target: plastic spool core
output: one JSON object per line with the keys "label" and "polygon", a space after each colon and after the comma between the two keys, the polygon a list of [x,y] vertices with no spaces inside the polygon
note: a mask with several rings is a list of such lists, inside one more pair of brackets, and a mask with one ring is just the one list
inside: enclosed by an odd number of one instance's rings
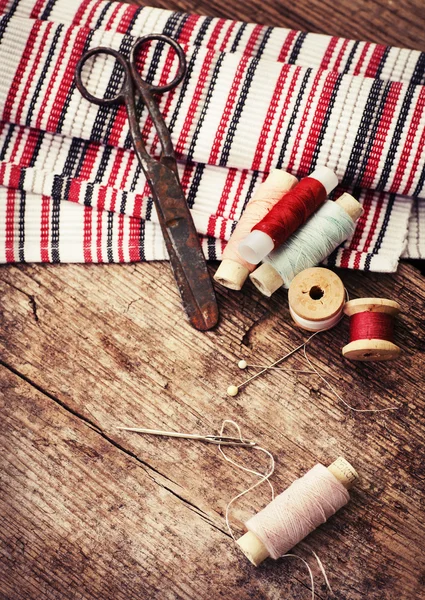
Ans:
{"label": "plastic spool core", "polygon": [[341,280],[336,274],[327,269],[319,267],[312,267],[301,272],[291,282],[288,295],[291,314],[296,324],[303,329],[310,331],[324,330],[333,326],[339,321],[345,301],[346,296],[345,289]]}
{"label": "plastic spool core", "polygon": [[[342,355],[349,360],[362,361],[382,361],[395,359],[401,354],[401,349],[391,341],[379,339],[364,339],[352,341],[342,348]],[[366,312],[379,312],[388,314],[394,317],[400,312],[400,306],[396,301],[380,298],[361,298],[347,302],[344,307],[344,313],[350,317],[355,314]]]}

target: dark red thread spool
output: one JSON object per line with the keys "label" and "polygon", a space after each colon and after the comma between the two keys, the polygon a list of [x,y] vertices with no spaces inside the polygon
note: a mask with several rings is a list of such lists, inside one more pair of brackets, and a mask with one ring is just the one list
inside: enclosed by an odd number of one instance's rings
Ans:
{"label": "dark red thread spool", "polygon": [[398,357],[401,351],[399,347],[393,341],[394,317],[400,310],[399,304],[392,300],[376,298],[364,298],[350,301],[345,304],[344,311],[350,318],[350,341],[342,350],[343,356],[351,360],[372,361],[392,360]]}
{"label": "dark red thread spool", "polygon": [[251,264],[258,264],[269,253],[280,246],[300,227],[305,223],[308,219],[324,202],[327,196],[338,183],[337,177],[333,171],[326,167],[319,167],[307,177],[303,179],[291,190],[284,195],[273,207],[262,220],[253,227],[250,233],[240,244],[238,250],[241,257]]}

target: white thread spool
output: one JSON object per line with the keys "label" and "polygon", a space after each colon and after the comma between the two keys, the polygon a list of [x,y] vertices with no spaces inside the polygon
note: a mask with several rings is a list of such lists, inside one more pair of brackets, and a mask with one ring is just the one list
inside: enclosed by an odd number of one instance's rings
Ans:
{"label": "white thread spool", "polygon": [[329,329],[336,325],[342,316],[346,298],[346,291],[340,278],[333,272],[327,269],[319,267],[315,267],[305,270],[298,274],[292,281],[289,289],[288,298],[291,315],[296,325],[305,330],[314,332]]}
{"label": "white thread spool", "polygon": [[[259,566],[264,560],[270,556],[269,551],[253,532],[249,531],[237,540],[237,544],[245,555],[254,566]],[[334,476],[337,481],[343,485],[346,490],[349,490],[354,484],[358,478],[358,474],[351,464],[342,457],[340,457],[328,466],[328,471]]]}
{"label": "white thread spool", "polygon": [[[283,286],[288,287],[291,281],[285,281],[281,274],[266,257],[265,262],[250,275],[250,279],[258,290],[264,295],[269,297],[278,289]],[[345,193],[336,200],[334,204],[345,212],[351,220],[352,224],[351,229],[347,223],[346,233],[341,232],[339,238],[335,238],[335,242],[330,250],[328,248],[328,254],[354,232],[354,225],[363,212],[362,206],[354,197],[347,193]],[[291,237],[284,245],[274,253],[270,255],[270,259],[276,255],[275,261],[282,260],[284,256],[289,257],[292,246],[296,243]],[[313,216],[320,216],[320,212],[326,211],[327,207],[331,201],[327,201]],[[300,231],[304,228],[312,228],[315,221],[307,222]],[[316,263],[317,265],[327,257],[322,255]],[[331,222],[326,225],[334,227]],[[306,265],[303,266],[315,266],[314,264]],[[290,267],[287,271],[291,272]]]}

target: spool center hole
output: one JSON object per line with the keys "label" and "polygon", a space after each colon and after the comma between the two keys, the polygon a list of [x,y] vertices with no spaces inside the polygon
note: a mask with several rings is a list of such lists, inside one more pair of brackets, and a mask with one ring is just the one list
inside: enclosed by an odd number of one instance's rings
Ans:
{"label": "spool center hole", "polygon": [[315,300],[319,300],[323,297],[324,293],[324,291],[318,286],[313,286],[310,290],[309,294],[312,299]]}

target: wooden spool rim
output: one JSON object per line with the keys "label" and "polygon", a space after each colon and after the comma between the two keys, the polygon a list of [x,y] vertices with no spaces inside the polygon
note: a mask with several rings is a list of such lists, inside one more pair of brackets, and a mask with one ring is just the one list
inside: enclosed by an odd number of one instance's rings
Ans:
{"label": "wooden spool rim", "polygon": [[381,361],[392,360],[400,356],[401,350],[398,346],[391,342],[386,340],[373,339],[369,340],[365,339],[366,340],[356,340],[343,347],[342,352],[343,356],[349,360],[362,361],[366,362],[371,361]]}
{"label": "wooden spool rim", "polygon": [[344,313],[348,316],[363,312],[381,312],[395,316],[400,312],[401,308],[398,302],[383,298],[358,298],[347,302],[344,307]]}
{"label": "wooden spool rim", "polygon": [[[333,317],[339,312],[344,305],[346,298],[346,292],[343,284],[340,278],[334,272],[322,267],[313,267],[305,270],[298,274],[292,281],[289,288],[288,297],[289,303],[293,312],[303,319],[315,322],[319,322]],[[314,300],[311,296],[311,290],[315,287],[321,288],[324,292],[323,301]]]}

